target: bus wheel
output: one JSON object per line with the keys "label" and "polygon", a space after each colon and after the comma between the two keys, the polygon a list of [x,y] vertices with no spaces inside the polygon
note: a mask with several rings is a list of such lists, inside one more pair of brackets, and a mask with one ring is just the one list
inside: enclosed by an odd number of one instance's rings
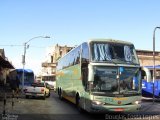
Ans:
{"label": "bus wheel", "polygon": [[25,96],[27,100],[29,97],[28,95]]}
{"label": "bus wheel", "polygon": [[62,100],[63,98],[62,94],[62,90],[60,89],[59,89],[59,93],[58,96],[59,94],[59,99]]}
{"label": "bus wheel", "polygon": [[83,112],[83,108],[82,110],[80,103],[80,98],[78,94],[76,96],[76,106],[79,112],[82,113]]}
{"label": "bus wheel", "polygon": [[49,92],[47,97],[50,97],[50,92]]}
{"label": "bus wheel", "polygon": [[47,99],[46,98],[46,92],[43,97],[43,100]]}

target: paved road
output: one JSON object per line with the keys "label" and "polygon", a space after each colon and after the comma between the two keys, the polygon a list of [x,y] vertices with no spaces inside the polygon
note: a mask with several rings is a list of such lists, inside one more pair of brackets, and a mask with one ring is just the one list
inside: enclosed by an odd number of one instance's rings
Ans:
{"label": "paved road", "polygon": [[[18,117],[18,120],[45,120],[76,120],[94,120],[96,116],[97,120],[98,119],[106,119],[103,117],[105,117],[104,115],[100,116],[97,117],[98,116],[91,115],[87,113],[82,113],[84,114],[79,113],[76,107],[71,103],[65,100],[61,101],[58,97],[56,93],[52,92],[50,97],[45,100],[38,98],[29,98],[31,99],[19,98],[18,101],[15,97],[14,100],[14,105],[12,108],[12,99],[7,99],[6,113],[10,115],[12,117]],[[0,104],[0,106],[3,106],[3,101],[1,101]],[[1,107],[1,114],[3,111],[3,107]]]}
{"label": "paved road", "polygon": [[[20,120],[66,120],[108,120],[112,119],[112,120],[116,119],[125,120],[125,119],[130,120],[143,120],[160,120],[160,115],[159,117],[160,111],[160,102],[158,101],[156,101],[154,105],[153,105],[151,100],[149,100],[143,99],[142,106],[142,110],[138,113],[130,114],[132,113],[122,114],[103,114],[99,115],[84,113],[79,113],[75,106],[71,103],[64,100],[63,101],[59,100],[58,95],[53,92],[52,92],[50,97],[45,100],[34,98],[29,99],[21,98],[17,100],[18,99],[14,99],[14,105],[12,108],[12,99],[7,99],[6,113],[7,113],[9,117],[19,118],[17,119]],[[1,101],[0,104],[1,108],[0,109],[2,114],[3,110],[3,101]]]}

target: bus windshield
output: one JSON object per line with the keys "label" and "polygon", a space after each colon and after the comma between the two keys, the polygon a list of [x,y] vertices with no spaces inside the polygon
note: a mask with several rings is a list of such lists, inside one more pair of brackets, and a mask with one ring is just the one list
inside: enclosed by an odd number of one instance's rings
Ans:
{"label": "bus windshield", "polygon": [[93,87],[92,91],[95,92],[104,92],[110,94],[132,94],[136,93],[137,94],[139,90],[139,88],[140,82],[139,84],[140,78],[140,72],[139,68],[132,68],[126,67],[123,72],[118,76],[120,76],[118,80],[117,78],[118,72],[118,67],[95,66],[94,69],[94,76]]}
{"label": "bus windshield", "polygon": [[127,63],[128,64],[139,64],[138,58],[137,57],[135,49],[133,45],[113,43],[96,42],[95,42],[91,44],[92,56],[92,62],[113,62],[119,64],[123,64]]}

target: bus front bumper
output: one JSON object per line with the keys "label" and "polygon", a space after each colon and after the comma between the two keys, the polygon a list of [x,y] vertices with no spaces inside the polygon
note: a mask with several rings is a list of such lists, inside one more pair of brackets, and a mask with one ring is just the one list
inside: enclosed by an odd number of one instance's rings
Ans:
{"label": "bus front bumper", "polygon": [[133,104],[131,105],[121,105],[123,106],[119,105],[92,105],[90,111],[88,112],[92,112],[95,113],[93,112],[99,113],[114,112],[123,112],[121,113],[126,112],[136,112],[140,110],[141,109],[141,105],[139,104],[137,105]]}

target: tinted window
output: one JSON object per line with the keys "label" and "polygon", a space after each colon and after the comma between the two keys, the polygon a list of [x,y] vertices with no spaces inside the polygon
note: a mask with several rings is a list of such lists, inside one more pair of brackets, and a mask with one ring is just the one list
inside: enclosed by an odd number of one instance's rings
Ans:
{"label": "tinted window", "polygon": [[67,67],[75,65],[80,63],[80,52],[81,46],[80,46],[76,48],[67,54],[67,55],[62,58],[61,59],[58,63],[57,67],[58,71],[60,69],[68,68]]}
{"label": "tinted window", "polygon": [[44,87],[44,83],[34,83],[30,86],[39,87]]}
{"label": "tinted window", "polygon": [[89,48],[87,43],[83,43],[82,46],[82,63],[87,62],[89,62]]}
{"label": "tinted window", "polygon": [[97,42],[93,43],[91,47],[92,51],[92,61],[97,62],[109,62],[120,63],[135,64],[139,64],[139,61],[138,61],[134,46],[133,45],[129,45],[116,43],[117,44],[112,43],[102,42],[98,42],[96,43]]}
{"label": "tinted window", "polygon": [[81,63],[80,62],[80,46],[74,50],[74,65]]}

